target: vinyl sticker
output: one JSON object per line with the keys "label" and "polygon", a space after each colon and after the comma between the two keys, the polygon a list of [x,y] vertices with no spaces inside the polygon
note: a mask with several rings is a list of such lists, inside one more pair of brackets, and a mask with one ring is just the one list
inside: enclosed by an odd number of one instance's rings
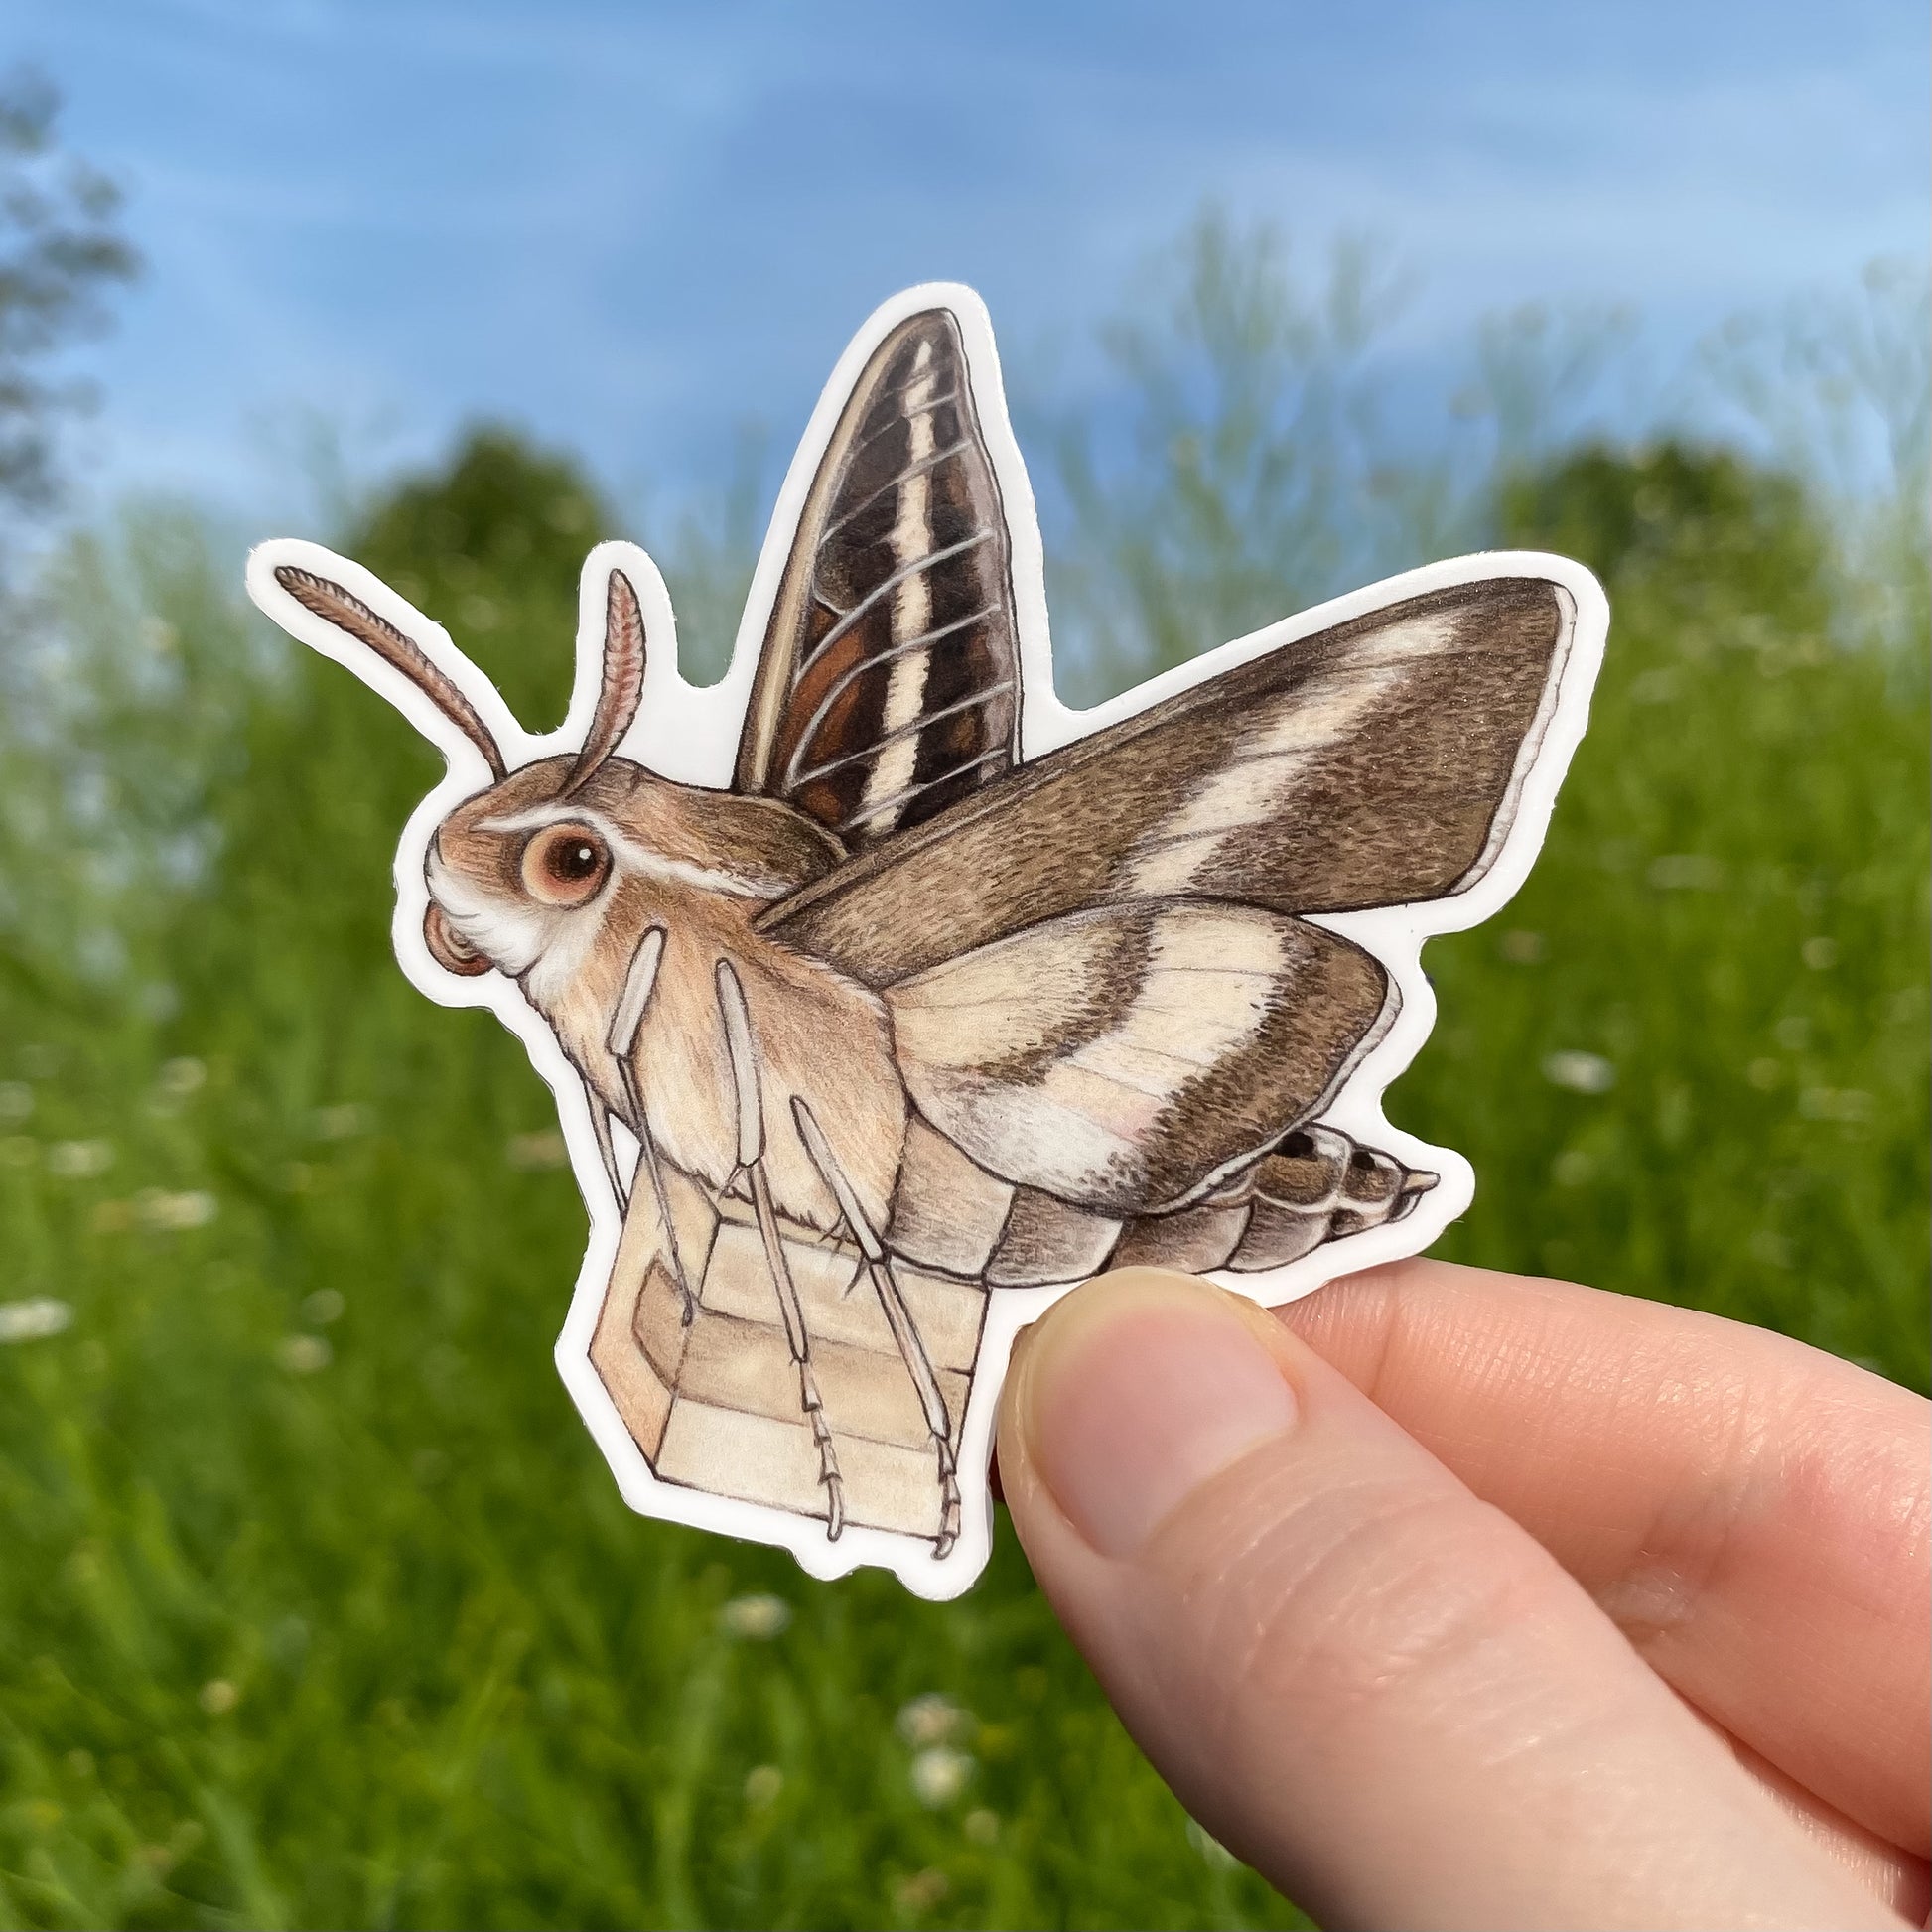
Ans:
{"label": "vinyl sticker", "polygon": [[631,544],[598,544],[581,575],[575,696],[559,731],[531,736],[441,627],[356,564],[307,542],[273,540],[250,556],[249,593],[292,635],[349,668],[446,754],[449,773],[408,820],[396,858],[395,951],[431,1000],[492,1009],[551,1085],[590,1221],[588,1246],[555,1359],[630,1505],[641,1512],[789,1548],[816,1577],[877,1563],[933,1599],[966,1589],[990,1554],[993,1414],[1016,1332],[1076,1282],[1131,1262],[1191,1269],[1268,1305],[1427,1246],[1472,1197],[1469,1163],[1389,1126],[1379,1101],[1434,1023],[1421,942],[1489,917],[1524,880],[1583,728],[1608,621],[1604,596],[1587,569],[1542,553],[1485,553],[1404,574],[1225,645],[1087,712],[1054,696],[1035,506],[1008,421],[989,320],[970,289],[928,284],[882,306],[842,357],[786,477],[725,680],[697,689],[679,676],[672,609],[656,566]]}

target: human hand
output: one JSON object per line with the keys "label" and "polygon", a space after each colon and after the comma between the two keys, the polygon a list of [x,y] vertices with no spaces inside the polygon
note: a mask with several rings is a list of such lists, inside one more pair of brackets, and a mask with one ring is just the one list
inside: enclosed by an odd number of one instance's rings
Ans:
{"label": "human hand", "polygon": [[1879,1377],[1773,1334],[1688,1311],[1561,1284],[1414,1260],[1350,1278],[1273,1313],[1184,1276],[1136,1269],[1082,1287],[1027,1334],[1004,1393],[998,1440],[1003,1491],[1037,1578],[1131,1731],[1194,1816],[1229,1848],[1330,1927],[1893,1927],[1925,1918],[1928,1851],[1928,1407]]}

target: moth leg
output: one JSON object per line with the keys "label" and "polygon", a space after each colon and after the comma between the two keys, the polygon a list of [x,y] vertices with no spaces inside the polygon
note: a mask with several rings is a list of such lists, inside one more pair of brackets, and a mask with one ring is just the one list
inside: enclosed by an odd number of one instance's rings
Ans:
{"label": "moth leg", "polygon": [[870,1277],[921,1406],[937,1457],[941,1499],[940,1528],[935,1543],[934,1558],[944,1558],[956,1542],[960,1529],[961,1499],[947,1408],[928,1354],[892,1270],[890,1259],[806,1102],[794,1096],[791,1108],[803,1145],[837,1203],[862,1253],[862,1267]]}
{"label": "moth leg", "polygon": [[589,1105],[593,1129],[603,1164],[621,1214],[628,1208],[628,1191],[620,1174],[611,1129],[611,1115],[588,1080],[584,1084]]}
{"label": "moth leg", "polygon": [[812,1429],[821,1463],[821,1482],[828,1493],[827,1540],[837,1540],[844,1525],[843,1482],[811,1361],[810,1344],[797,1292],[784,1251],[763,1161],[764,1131],[755,1045],[742,985],[730,962],[721,959],[716,970],[717,991],[735,1086],[739,1166],[749,1178],[759,1230],[775,1289],[791,1356],[799,1376],[801,1406]]}
{"label": "moth leg", "polygon": [[[665,929],[661,924],[649,926],[638,943],[607,1038],[639,1142],[639,1163],[652,1188],[655,1205],[665,1236],[672,1275],[682,1300],[682,1324],[689,1327],[696,1314],[696,1299],[683,1263],[658,1155],[643,1104],[632,1059],[646,1007],[654,989],[665,943]],[[594,1100],[594,1119],[599,1126],[600,1147],[618,1192],[621,1206],[628,1208],[627,1190],[618,1185],[608,1118]]]}

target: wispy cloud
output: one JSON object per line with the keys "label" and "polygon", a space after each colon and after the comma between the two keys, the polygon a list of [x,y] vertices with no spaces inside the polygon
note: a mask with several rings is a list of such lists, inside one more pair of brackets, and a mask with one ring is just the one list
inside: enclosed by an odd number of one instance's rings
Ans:
{"label": "wispy cloud", "polygon": [[1402,339],[1418,355],[1458,336],[1481,311],[1547,293],[1631,299],[1682,332],[1805,282],[1843,278],[1873,252],[1923,250],[1926,25],[1917,6],[1756,4],[1552,9],[1523,0],[1315,9],[1228,0],[1184,10],[1147,0],[1041,8],[1001,0],[943,15],[871,0],[819,7],[513,0],[346,5],[318,0],[23,0],[12,38],[68,90],[73,139],[123,172],[152,275],[119,337],[95,354],[110,397],[103,442],[111,479],[184,481],[232,499],[249,489],[251,424],[294,408],[399,424],[398,448],[421,448],[472,413],[508,414],[586,450],[611,475],[716,473],[736,421],[761,417],[781,440],[797,428],[848,330],[890,289],[936,274],[978,281],[1011,342],[1082,331],[1145,256],[1209,196],[1314,240],[1340,229],[1374,231],[1425,278]]}

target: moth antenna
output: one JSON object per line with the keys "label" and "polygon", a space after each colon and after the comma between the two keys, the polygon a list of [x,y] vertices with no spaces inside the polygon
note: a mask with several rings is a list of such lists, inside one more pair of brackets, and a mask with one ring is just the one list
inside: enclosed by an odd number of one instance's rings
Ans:
{"label": "moth antenna", "polygon": [[563,787],[562,796],[568,797],[579,789],[612,754],[634,718],[641,697],[646,659],[646,647],[640,605],[634,588],[621,571],[613,570],[608,579],[607,616],[601,687],[596,709],[584,743]]}
{"label": "moth antenna", "polygon": [[495,780],[507,776],[506,762],[487,725],[454,681],[396,626],[343,587],[330,580],[291,565],[281,565],[273,571],[278,584],[304,608],[359,641],[408,679],[481,751]]}

